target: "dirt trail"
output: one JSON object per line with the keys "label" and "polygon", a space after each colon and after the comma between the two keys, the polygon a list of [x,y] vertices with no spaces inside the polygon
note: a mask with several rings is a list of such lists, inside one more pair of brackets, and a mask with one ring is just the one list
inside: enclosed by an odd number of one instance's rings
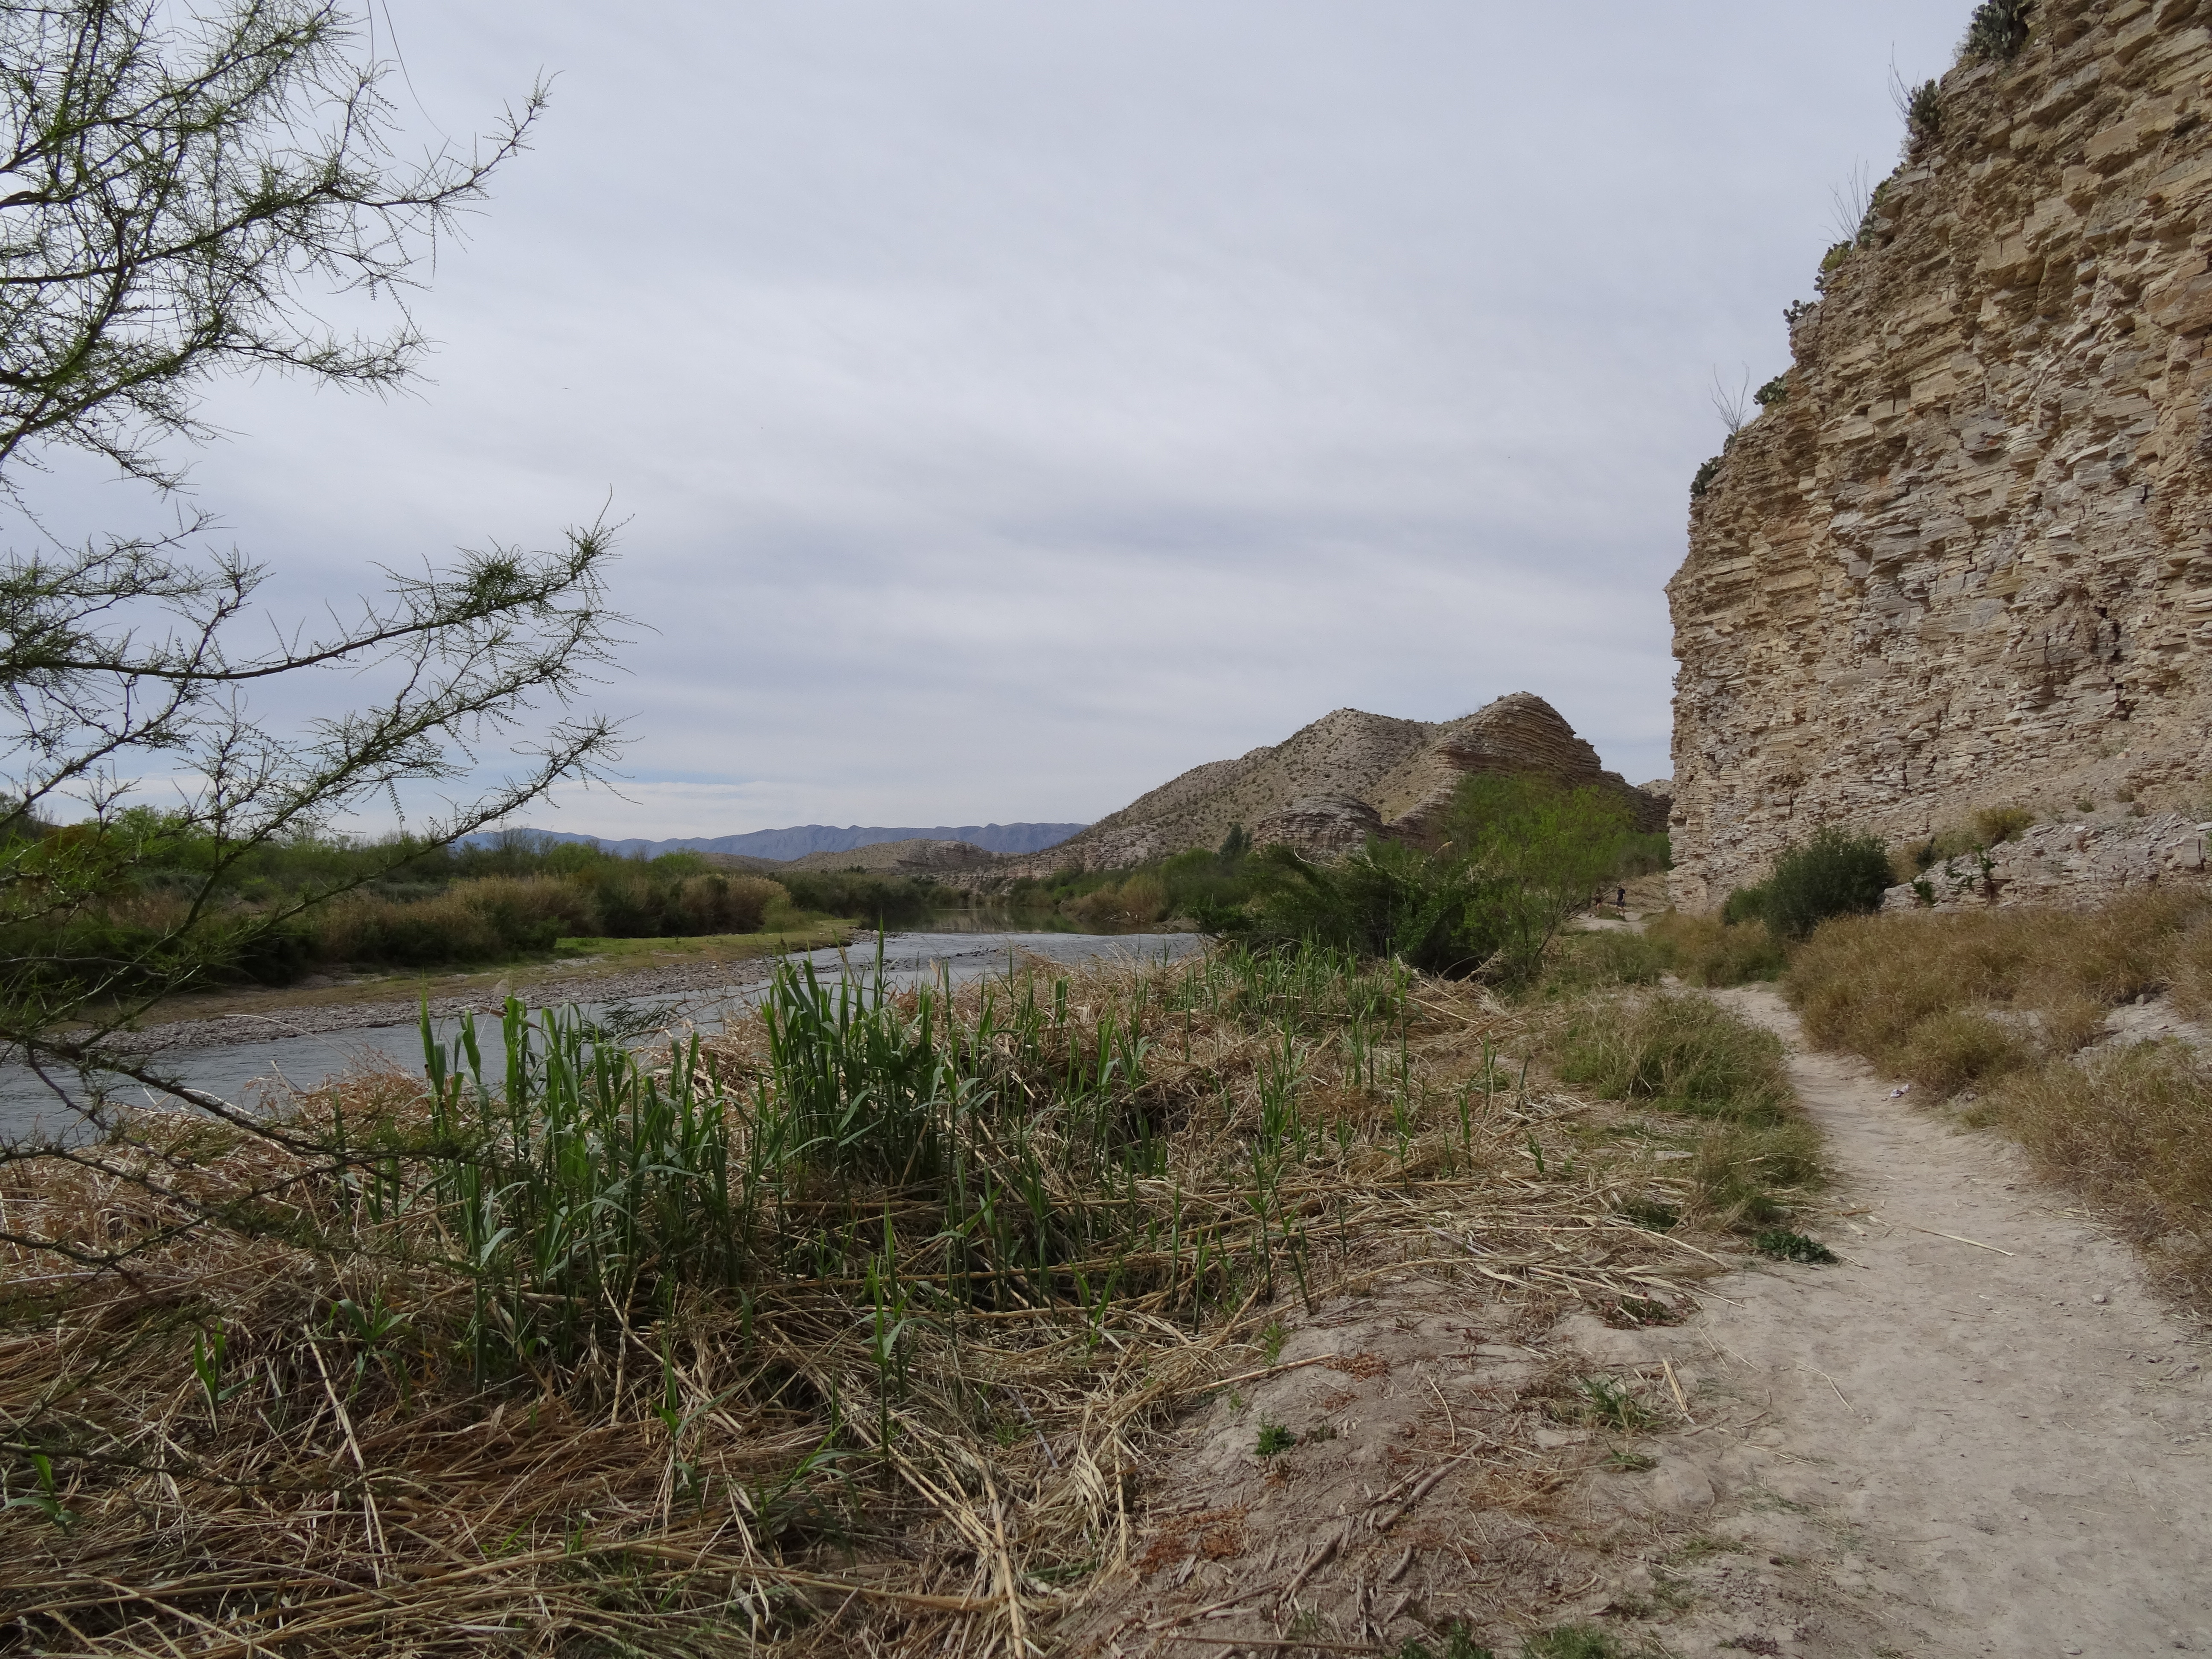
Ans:
{"label": "dirt trail", "polygon": [[1715,1280],[1703,1317],[1663,1334],[1587,1333],[1590,1349],[1703,1357],[1693,1407],[1700,1430],[1654,1443],[1677,1514],[1713,1504],[1705,1528],[1719,1548],[1669,1551],[1655,1580],[1661,1593],[1686,1582],[1702,1594],[1662,1637],[1669,1649],[1832,1654],[2125,1655],[2212,1650],[2212,1410],[2200,1334],[2152,1297],[2130,1253],[2050,1188],[2033,1182],[2011,1147],[1913,1110],[1856,1060],[1804,1051],[1792,1016],[1772,990],[1747,988],[1722,1000],[1789,1041],[1798,1093],[1825,1134],[1835,1175],[1829,1212],[1812,1224],[1849,1259],[1840,1267],[1778,1268]]}

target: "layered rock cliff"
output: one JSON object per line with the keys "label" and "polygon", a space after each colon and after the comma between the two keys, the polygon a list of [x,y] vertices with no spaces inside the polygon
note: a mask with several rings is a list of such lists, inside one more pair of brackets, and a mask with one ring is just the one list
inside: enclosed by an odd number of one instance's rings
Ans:
{"label": "layered rock cliff", "polygon": [[1233,825],[1242,824],[1259,843],[1282,842],[1315,856],[1331,856],[1358,848],[1373,833],[1424,842],[1462,776],[1478,772],[1535,772],[1574,786],[1592,785],[1620,793],[1645,830],[1664,824],[1665,803],[1603,769],[1597,754],[1547,702],[1530,694],[1516,692],[1455,721],[1430,724],[1340,708],[1279,744],[1190,769],[1046,853],[997,861],[993,871],[1006,876],[1128,867],[1190,848],[1218,847]]}
{"label": "layered rock cliff", "polygon": [[1792,366],[1692,503],[1689,556],[1670,584],[1677,674],[1673,823],[1677,902],[1705,907],[1759,874],[1782,845],[1832,821],[1905,839],[1960,822],[1982,805],[2125,799],[2196,811],[2212,764],[2212,6],[2196,0],[2043,0],[2016,57],[1954,68],[1854,246],[1832,252],[1818,304],[1791,309]]}

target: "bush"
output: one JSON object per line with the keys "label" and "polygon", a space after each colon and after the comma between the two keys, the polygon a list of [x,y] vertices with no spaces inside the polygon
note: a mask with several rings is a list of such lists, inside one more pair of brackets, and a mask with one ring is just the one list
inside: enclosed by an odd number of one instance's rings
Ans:
{"label": "bush", "polygon": [[1917,86],[1906,95],[1905,105],[1909,149],[1914,154],[1941,139],[1943,111],[1940,84],[1932,78]]}
{"label": "bush", "polygon": [[1892,875],[1887,850],[1878,836],[1853,835],[1834,825],[1820,829],[1805,846],[1786,849],[1778,858],[1765,884],[1759,914],[1770,928],[1786,939],[1802,939],[1821,922],[1839,916],[1879,911]]}
{"label": "bush", "polygon": [[896,876],[862,871],[794,871],[780,873],[778,882],[788,893],[793,904],[803,909],[860,921],[873,927],[909,927],[951,905],[957,898],[932,879]]}
{"label": "bush", "polygon": [[1421,971],[1464,978],[1486,968],[1504,951],[1507,940],[1490,899],[1496,883],[1457,860],[1437,858],[1395,842],[1376,840],[1333,866],[1318,865],[1279,845],[1265,848],[1252,860],[1264,888],[1249,915],[1231,930],[1247,945],[1265,949],[1300,943],[1336,947],[1368,957],[1395,957]]}
{"label": "bush", "polygon": [[1763,408],[1778,404],[1786,399],[1788,394],[1787,373],[1778,375],[1759,387],[1753,393],[1754,400]]}
{"label": "bush", "polygon": [[1715,456],[1700,464],[1693,474],[1689,492],[1692,500],[1701,499],[1706,495],[1722,465],[1722,457]]}
{"label": "bush", "polygon": [[2005,61],[2014,58],[2027,41],[2034,0],[1982,0],[1972,16],[1960,53],[1965,62]]}

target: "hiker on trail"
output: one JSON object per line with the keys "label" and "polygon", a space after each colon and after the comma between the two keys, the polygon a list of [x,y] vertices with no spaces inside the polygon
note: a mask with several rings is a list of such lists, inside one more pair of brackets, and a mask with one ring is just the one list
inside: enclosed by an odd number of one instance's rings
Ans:
{"label": "hiker on trail", "polygon": [[1626,891],[1625,885],[1620,887],[1617,891],[1616,906],[1625,908],[1626,899]]}

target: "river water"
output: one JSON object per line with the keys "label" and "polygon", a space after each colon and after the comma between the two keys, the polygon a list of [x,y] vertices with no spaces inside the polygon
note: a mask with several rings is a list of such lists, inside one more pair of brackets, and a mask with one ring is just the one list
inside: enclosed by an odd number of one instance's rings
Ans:
{"label": "river water", "polygon": [[[241,1103],[272,1091],[310,1087],[362,1062],[386,1058],[419,1069],[423,1054],[418,1020],[319,1033],[286,1031],[282,1017],[268,1017],[262,1035],[239,1042],[155,1053],[151,1066],[197,1088]],[[1072,966],[1103,960],[1170,962],[1203,948],[1205,940],[1193,934],[918,932],[890,935],[883,943],[883,974],[887,985],[904,988],[948,974],[956,984],[1006,970],[1028,957]],[[757,1002],[766,990],[768,963],[745,964],[757,976],[710,988],[576,1004],[586,1018],[627,1033],[639,1044],[685,1026],[712,1031]],[[80,1121],[52,1086],[21,1064],[0,1064],[0,1141],[46,1133],[73,1139]],[[870,938],[842,951],[832,948],[793,955],[827,976],[850,971],[872,981],[876,968],[875,940]],[[164,1104],[164,1098],[131,1085],[114,1093],[130,1103]],[[450,1042],[461,1023],[455,1018],[432,1022],[438,1036]],[[496,1017],[479,1016],[478,1031],[496,1047]],[[82,1095],[73,1073],[57,1077],[72,1095]]]}

